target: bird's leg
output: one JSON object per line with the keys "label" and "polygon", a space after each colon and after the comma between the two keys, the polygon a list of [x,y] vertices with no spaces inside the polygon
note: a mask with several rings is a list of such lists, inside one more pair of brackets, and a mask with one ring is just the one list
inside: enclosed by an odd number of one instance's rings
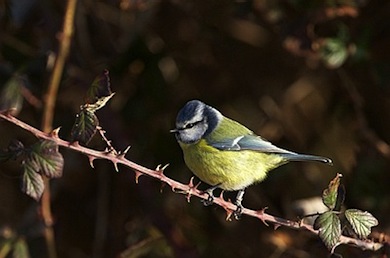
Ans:
{"label": "bird's leg", "polygon": [[239,220],[241,216],[243,207],[242,204],[243,198],[245,191],[245,189],[242,189],[238,191],[235,202],[236,208],[236,209],[233,213],[234,216],[236,220]]}
{"label": "bird's leg", "polygon": [[215,198],[213,194],[213,191],[218,188],[221,184],[217,184],[217,185],[211,187],[205,190],[204,193],[208,195],[208,198],[203,200],[202,199],[202,203],[206,206],[210,206],[209,205],[213,204],[214,198]]}

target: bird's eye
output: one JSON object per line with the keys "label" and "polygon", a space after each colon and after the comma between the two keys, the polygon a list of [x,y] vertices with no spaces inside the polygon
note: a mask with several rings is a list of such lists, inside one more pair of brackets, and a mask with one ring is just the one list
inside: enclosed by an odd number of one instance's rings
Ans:
{"label": "bird's eye", "polygon": [[195,126],[195,123],[189,123],[185,125],[184,128],[185,129],[189,129]]}
{"label": "bird's eye", "polygon": [[201,121],[197,121],[192,123],[185,124],[183,128],[184,129],[188,129],[192,128],[203,121],[202,119]]}

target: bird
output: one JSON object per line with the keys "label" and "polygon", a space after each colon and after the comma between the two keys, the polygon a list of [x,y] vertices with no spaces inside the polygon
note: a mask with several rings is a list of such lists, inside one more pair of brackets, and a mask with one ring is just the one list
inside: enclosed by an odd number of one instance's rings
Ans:
{"label": "bird", "polygon": [[213,203],[214,197],[213,192],[218,188],[227,191],[238,191],[235,201],[236,209],[233,215],[238,219],[240,216],[243,208],[242,203],[244,194],[247,187],[256,183],[262,182],[266,177],[268,172],[291,161],[312,161],[332,164],[332,160],[328,158],[319,156],[300,154],[280,148],[256,134],[245,126],[236,121],[224,116],[221,112],[199,100],[189,100],[178,113],[176,119],[175,128],[169,131],[174,134],[182,150],[185,163],[195,176],[210,186],[205,192],[209,197],[204,201],[205,205],[209,205]]}

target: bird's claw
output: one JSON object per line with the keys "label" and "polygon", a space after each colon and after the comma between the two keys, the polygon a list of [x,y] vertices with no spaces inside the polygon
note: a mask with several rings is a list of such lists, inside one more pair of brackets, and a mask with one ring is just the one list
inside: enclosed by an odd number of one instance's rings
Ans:
{"label": "bird's claw", "polygon": [[208,195],[207,199],[203,199],[202,202],[204,205],[205,206],[209,206],[213,204],[214,200],[214,196],[212,192],[206,190],[204,193]]}
{"label": "bird's claw", "polygon": [[218,184],[216,185],[211,187],[204,191],[205,192],[203,193],[208,195],[207,199],[203,199],[202,202],[205,206],[209,206],[209,205],[213,204],[214,200],[214,198],[215,198],[213,194],[214,190],[220,186],[220,184]]}
{"label": "bird's claw", "polygon": [[243,208],[242,202],[245,191],[245,189],[240,189],[236,197],[235,203],[236,205],[236,209],[233,213],[235,219],[238,220],[240,219],[243,211],[244,206]]}
{"label": "bird's claw", "polygon": [[242,213],[243,209],[243,206],[240,204],[238,204],[236,209],[233,213],[233,215],[236,220],[240,220],[241,218]]}

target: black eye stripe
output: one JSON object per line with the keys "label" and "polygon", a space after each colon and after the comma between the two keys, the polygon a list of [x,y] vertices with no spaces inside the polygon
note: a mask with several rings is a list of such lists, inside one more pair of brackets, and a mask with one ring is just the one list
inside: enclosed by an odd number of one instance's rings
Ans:
{"label": "black eye stripe", "polygon": [[201,121],[196,121],[196,122],[185,124],[182,129],[189,129],[202,122],[204,120],[199,120]]}

